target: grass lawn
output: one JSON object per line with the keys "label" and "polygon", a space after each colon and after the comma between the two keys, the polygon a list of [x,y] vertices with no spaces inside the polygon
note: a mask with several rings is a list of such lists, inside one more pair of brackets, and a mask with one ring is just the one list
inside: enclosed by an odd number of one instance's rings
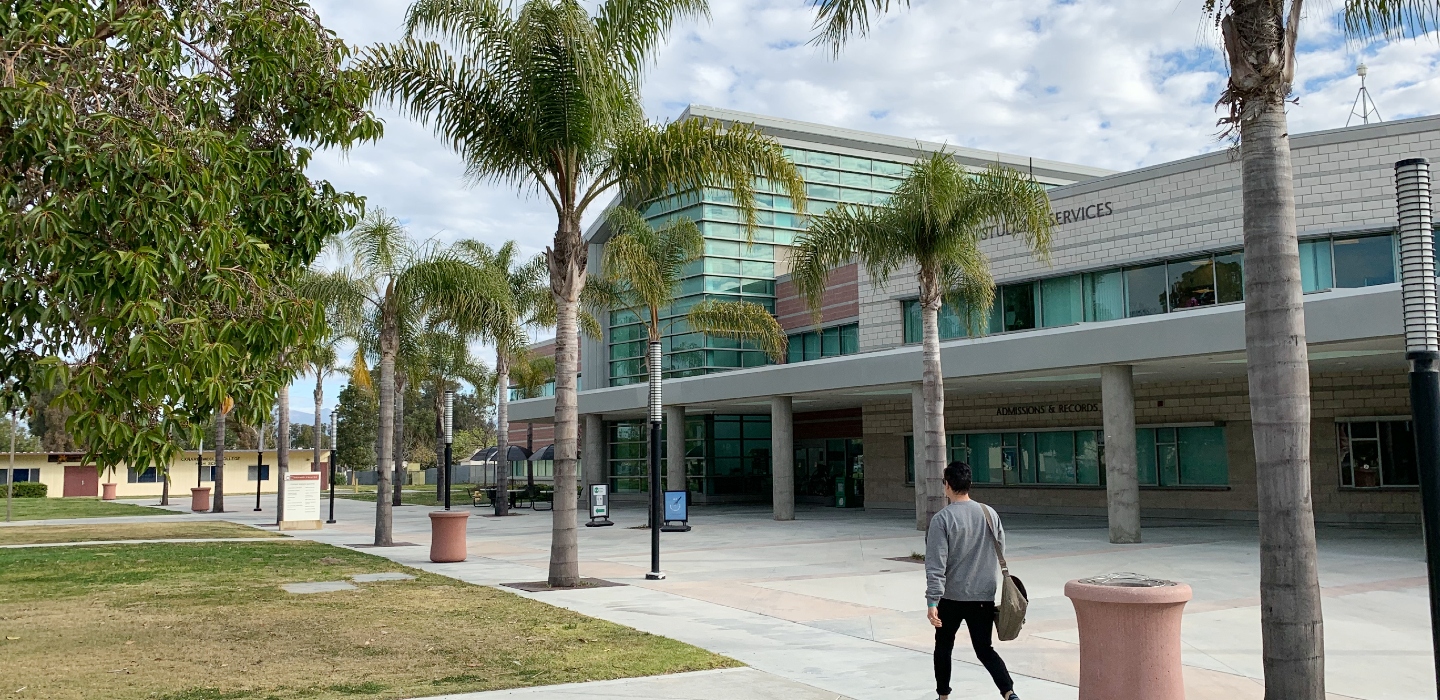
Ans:
{"label": "grass lawn", "polygon": [[261,537],[279,537],[277,533],[228,522],[151,522],[147,523],[123,523],[71,525],[42,525],[7,527],[0,527],[0,545],[59,543],[68,542],[140,540],[149,539],[183,539]]}
{"label": "grass lawn", "polygon": [[[173,511],[130,504],[107,501],[103,501],[97,498],[13,498],[12,503],[12,519],[17,520],[56,519],[73,518],[161,515],[175,515]],[[0,489],[0,517],[3,517],[4,499]]]}
{"label": "grass lawn", "polygon": [[[5,658],[4,692],[26,689],[13,697],[185,700],[399,698],[731,667],[738,663],[707,651],[499,591],[408,569],[377,557],[327,545],[286,538],[272,542],[131,544],[0,550],[0,658]],[[412,581],[357,584],[361,590],[305,595],[284,593],[281,582],[343,580],[346,574],[403,570],[419,577]]]}

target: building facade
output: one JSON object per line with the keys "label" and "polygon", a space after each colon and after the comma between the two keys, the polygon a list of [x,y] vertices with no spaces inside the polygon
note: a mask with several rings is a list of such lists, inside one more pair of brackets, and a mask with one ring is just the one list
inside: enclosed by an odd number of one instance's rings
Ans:
{"label": "building facade", "polygon": [[[1144,514],[1182,517],[1254,518],[1256,499],[1243,335],[1244,273],[1239,162],[1229,150],[1119,174],[1025,158],[947,149],[968,167],[998,162],[1032,172],[1050,191],[1055,233],[1049,264],[1036,260],[1018,239],[996,234],[983,242],[997,283],[995,304],[986,315],[946,308],[941,316],[948,455],[976,468],[977,497],[1006,510],[1077,514],[1105,513],[1106,427],[1132,413]],[[721,197],[710,193],[651,206],[653,216],[693,215],[707,238],[706,257],[683,283],[685,298],[754,298],[770,307],[791,336],[788,362],[748,359],[753,350],[719,346],[683,330],[667,335],[665,403],[672,407],[669,429],[684,429],[689,488],[698,502],[771,498],[773,451],[792,454],[796,501],[869,509],[915,509],[914,454],[920,374],[918,290],[913,269],[893,274],[885,286],[853,264],[835,270],[819,325],[797,297],[786,273],[787,244],[805,220],[797,211],[792,227],[767,224],[749,257]],[[1419,518],[1394,231],[1396,160],[1440,157],[1440,116],[1293,136],[1292,148],[1312,389],[1312,491],[1321,521],[1413,521]],[[644,369],[624,364],[639,353],[623,316],[607,318],[605,342],[587,341],[579,411],[585,415],[585,481],[608,481],[619,494],[645,488]],[[941,146],[719,110],[692,108],[688,116],[750,122],[778,139],[800,166],[815,201],[809,214],[840,203],[879,203],[909,161]],[[543,398],[512,404],[512,420],[548,421],[554,400]],[[784,446],[772,442],[772,423],[791,414],[773,406],[778,395],[793,407]],[[592,230],[592,261],[600,258],[604,231]]]}

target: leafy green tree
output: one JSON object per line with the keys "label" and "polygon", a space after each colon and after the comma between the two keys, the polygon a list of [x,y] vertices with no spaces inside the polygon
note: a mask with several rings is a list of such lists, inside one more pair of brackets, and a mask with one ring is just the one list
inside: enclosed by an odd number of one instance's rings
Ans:
{"label": "leafy green tree", "polygon": [[447,318],[470,318],[477,323],[507,312],[507,297],[500,282],[485,276],[475,267],[431,248],[414,246],[400,222],[379,210],[368,215],[344,236],[342,251],[349,259],[346,266],[333,272],[313,275],[307,279],[304,293],[333,310],[332,325],[358,337],[368,322],[379,354],[379,432],[375,546],[392,545],[392,500],[382,496],[391,491],[391,470],[395,463],[396,433],[403,431],[403,416],[395,411],[399,370],[397,363],[403,341],[413,339],[431,312],[443,312]]}
{"label": "leafy green tree", "polygon": [[338,467],[359,471],[375,468],[377,461],[375,446],[378,433],[378,402],[373,391],[351,382],[342,389],[337,399],[337,412],[336,459]]}
{"label": "leafy green tree", "polygon": [[1051,231],[1050,204],[1044,189],[1031,176],[997,165],[978,172],[969,172],[946,153],[936,153],[915,163],[887,204],[871,207],[842,205],[813,220],[792,249],[792,275],[797,288],[818,320],[828,275],[837,266],[857,258],[877,285],[884,285],[892,274],[906,264],[916,265],[922,321],[922,384],[925,424],[916,428],[925,432],[925,454],[917,459],[917,479],[925,480],[926,524],[944,505],[942,480],[945,463],[944,394],[937,317],[945,300],[974,318],[984,318],[993,300],[994,287],[987,258],[980,248],[981,236],[996,225],[1018,236],[1036,255],[1048,259]]}
{"label": "leafy green tree", "polygon": [[[587,248],[580,223],[589,208],[615,191],[636,199],[653,196],[671,185],[680,191],[711,186],[731,190],[748,229],[755,221],[755,179],[759,176],[786,189],[803,212],[803,182],[776,142],[747,125],[695,120],[658,125],[646,123],[638,94],[642,73],[677,20],[706,16],[706,0],[603,0],[590,13],[579,0],[526,0],[512,4],[488,0],[418,0],[408,9],[405,40],[371,50],[362,62],[377,86],[377,93],[428,125],[461,155],[471,178],[498,181],[543,193],[556,212],[556,233],[547,253],[550,288],[556,306],[555,491],[549,583],[573,588],[579,581],[576,517],[578,433],[576,401],[581,294],[586,282]],[[497,427],[500,440],[506,437],[503,423]]]}
{"label": "leafy green tree", "polygon": [[15,449],[18,452],[36,452],[41,451],[41,444],[39,438],[28,431],[24,422],[17,419],[12,422],[12,417],[8,413],[0,417],[0,443],[8,447],[11,443],[13,433]]}
{"label": "leafy green tree", "polygon": [[[706,300],[694,305],[685,316],[662,321],[661,314],[673,306],[684,268],[703,256],[704,242],[701,232],[691,219],[680,217],[656,230],[638,211],[627,207],[617,207],[610,210],[606,221],[614,234],[606,244],[602,267],[603,277],[595,283],[596,293],[605,299],[609,308],[630,310],[641,320],[647,331],[647,368],[652,395],[660,393],[663,376],[652,373],[661,349],[661,339],[671,323],[682,322],[692,331],[755,342],[776,362],[783,360],[788,338],[773,315],[764,307],[753,302]],[[686,480],[684,459],[671,458],[666,483],[683,484]]]}
{"label": "leafy green tree", "polygon": [[[310,341],[319,326],[315,307],[290,293],[289,283],[315,257],[325,236],[349,227],[358,215],[360,198],[305,175],[312,148],[348,146],[380,137],[381,125],[364,107],[371,91],[364,75],[347,66],[350,51],[303,1],[249,0],[114,2],[43,0],[5,4],[0,19],[0,216],[0,374],[17,379],[23,394],[64,385],[55,401],[70,412],[65,426],[99,466],[125,463],[137,469],[169,464],[179,449],[171,435],[190,434],[213,415],[226,395],[275,397],[295,370],[279,358]],[[269,401],[253,403],[254,419],[270,410]]]}

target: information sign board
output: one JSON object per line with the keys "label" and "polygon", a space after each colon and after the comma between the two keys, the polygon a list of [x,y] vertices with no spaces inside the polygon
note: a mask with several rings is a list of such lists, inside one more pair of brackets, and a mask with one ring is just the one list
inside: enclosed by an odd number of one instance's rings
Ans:
{"label": "information sign board", "polygon": [[322,474],[318,472],[286,472],[282,486],[284,490],[284,507],[279,526],[280,530],[321,529],[320,511]]}

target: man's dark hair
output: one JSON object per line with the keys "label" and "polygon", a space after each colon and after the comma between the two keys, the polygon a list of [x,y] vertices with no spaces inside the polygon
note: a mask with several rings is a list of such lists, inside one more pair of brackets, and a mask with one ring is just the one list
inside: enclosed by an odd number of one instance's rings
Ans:
{"label": "man's dark hair", "polygon": [[968,493],[972,485],[972,471],[970,465],[962,461],[953,461],[946,466],[943,475],[944,480],[955,493]]}

